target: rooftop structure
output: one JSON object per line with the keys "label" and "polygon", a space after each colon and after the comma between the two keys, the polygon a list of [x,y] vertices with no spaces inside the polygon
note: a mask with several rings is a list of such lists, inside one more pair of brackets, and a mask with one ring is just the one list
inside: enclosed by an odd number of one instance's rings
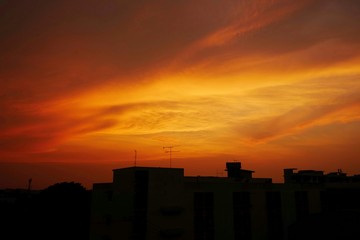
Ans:
{"label": "rooftop structure", "polygon": [[311,170],[299,170],[298,172],[294,172],[297,168],[290,168],[288,169],[284,169],[284,182],[287,183],[343,183],[360,182],[360,177],[359,175],[349,176],[348,177],[346,173],[343,173],[341,169],[338,169],[337,172],[331,172],[326,174],[325,175],[323,171]]}

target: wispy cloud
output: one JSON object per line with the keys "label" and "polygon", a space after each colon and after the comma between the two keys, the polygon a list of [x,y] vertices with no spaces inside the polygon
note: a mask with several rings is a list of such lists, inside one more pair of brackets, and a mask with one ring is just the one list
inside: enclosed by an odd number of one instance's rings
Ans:
{"label": "wispy cloud", "polygon": [[[264,89],[260,90],[267,95],[260,94],[259,97],[261,98],[272,98],[276,96],[280,96],[277,101],[278,105],[284,104],[285,108],[281,109],[281,107],[274,111],[269,115],[254,119],[254,121],[240,127],[239,134],[252,143],[264,143],[279,138],[290,135],[296,135],[306,130],[319,126],[340,123],[359,121],[360,117],[359,111],[360,107],[360,89],[357,83],[350,78],[346,85],[344,78],[344,82],[335,84],[335,82],[327,84],[323,81],[317,82],[308,82],[308,89],[304,89],[304,83],[300,84],[295,84],[291,87],[289,86]],[[344,86],[346,86],[350,89],[344,89]],[[266,101],[271,102],[269,99]],[[305,101],[300,100],[305,99]]]}
{"label": "wispy cloud", "polygon": [[255,155],[262,154],[270,159],[303,156],[299,152],[315,145],[324,150],[327,145],[334,145],[340,137],[343,141],[341,147],[350,151],[346,159],[353,164],[356,153],[350,139],[341,134],[342,129],[357,131],[359,118],[360,32],[359,0],[319,0],[293,1],[286,0],[163,1],[148,1],[35,1],[8,1],[0,3],[0,161],[6,161],[16,154],[16,161],[46,161],[66,159],[77,161],[96,159],[130,158],[134,147],[143,148],[146,153],[146,159],[163,157],[163,152],[154,150],[167,143],[183,145],[181,158],[194,157],[204,159],[210,156],[239,156],[256,160]]}

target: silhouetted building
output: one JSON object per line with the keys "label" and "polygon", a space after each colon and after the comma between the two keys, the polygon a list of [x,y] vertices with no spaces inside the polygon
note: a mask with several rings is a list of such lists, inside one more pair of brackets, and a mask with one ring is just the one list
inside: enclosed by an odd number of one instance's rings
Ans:
{"label": "silhouetted building", "polygon": [[[277,239],[299,239],[294,238],[306,219],[318,219],[311,217],[326,211],[341,210],[348,205],[349,197],[354,199],[347,210],[355,212],[360,210],[357,200],[360,200],[359,194],[360,184],[353,182],[322,183],[323,171],[300,171],[296,173],[291,170],[285,170],[285,184],[273,183],[270,178],[252,178],[253,171],[241,169],[241,162],[230,162],[226,164],[228,177],[190,177],[184,176],[184,170],[179,168],[133,167],[113,170],[113,183],[98,183],[93,185],[93,191],[91,225],[91,240],[118,239],[195,239],[231,240],[240,239]],[[294,180],[304,176],[310,176],[312,180],[306,180],[308,184]],[[344,200],[336,203],[331,199],[338,198],[345,193]],[[308,228],[302,232],[305,237]],[[291,174],[296,175],[301,177],[293,178]]]}
{"label": "silhouetted building", "polygon": [[294,172],[294,170],[298,170],[295,168],[292,168],[288,169],[284,169],[284,177],[285,183],[351,183],[360,182],[360,175],[349,176],[348,177],[346,173],[343,173],[341,169],[337,169],[339,170],[337,172],[333,172],[326,174],[325,175],[323,171],[309,170],[299,170],[298,172]]}
{"label": "silhouetted building", "polygon": [[245,181],[250,181],[252,178],[252,173],[255,171],[241,169],[241,162],[227,162],[226,165],[226,169],[228,178],[233,178],[239,180]]}

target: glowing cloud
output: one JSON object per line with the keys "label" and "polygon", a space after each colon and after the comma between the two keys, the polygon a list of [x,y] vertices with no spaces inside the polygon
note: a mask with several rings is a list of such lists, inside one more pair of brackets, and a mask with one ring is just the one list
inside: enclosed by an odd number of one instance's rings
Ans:
{"label": "glowing cloud", "polygon": [[[279,172],[289,164],[298,166],[331,168],[335,163],[328,164],[328,156],[344,158],[336,163],[354,167],[350,170],[360,169],[359,161],[360,153],[356,134],[360,129],[360,26],[359,1],[321,0],[293,1],[286,0],[166,1],[148,1],[57,1],[9,1],[0,3],[0,141],[0,161],[4,163],[27,162],[66,162],[71,163],[88,162],[97,163],[112,162],[120,158],[126,161],[132,158],[133,150],[138,149],[144,164],[151,165],[151,160],[163,160],[166,156],[161,148],[167,145],[182,145],[178,157],[191,174],[211,174],[227,160],[237,159],[245,162],[266,177],[266,163],[273,162]],[[313,165],[303,158],[316,160],[317,164]],[[200,166],[212,166],[207,170],[199,170]]]}

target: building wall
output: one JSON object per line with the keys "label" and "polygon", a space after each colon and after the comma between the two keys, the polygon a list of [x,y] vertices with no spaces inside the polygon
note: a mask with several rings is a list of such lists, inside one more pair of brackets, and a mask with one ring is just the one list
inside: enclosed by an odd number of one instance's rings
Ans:
{"label": "building wall", "polygon": [[245,239],[275,239],[279,240],[288,238],[288,227],[314,214],[321,212],[325,205],[331,207],[331,201],[325,201],[323,197],[333,193],[324,194],[324,188],[329,188],[329,185],[319,184],[300,184],[296,183],[280,184],[274,184],[270,182],[253,181],[248,183],[240,182],[235,179],[214,177],[184,177],[183,169],[133,167],[114,170],[113,183],[103,184],[94,184],[93,195],[91,239],[95,240],[126,239],[196,239],[224,240]]}

